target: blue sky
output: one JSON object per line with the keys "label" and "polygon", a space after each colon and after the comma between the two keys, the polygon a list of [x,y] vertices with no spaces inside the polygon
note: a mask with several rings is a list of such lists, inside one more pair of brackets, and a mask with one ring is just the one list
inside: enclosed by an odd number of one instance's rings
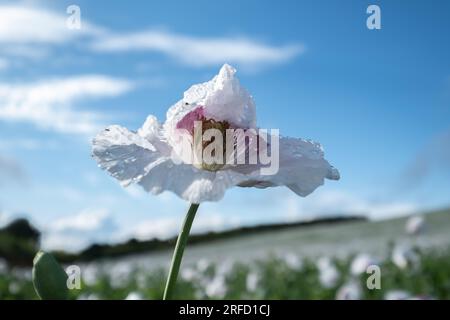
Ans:
{"label": "blue sky", "polygon": [[[226,61],[236,67],[241,82],[253,95],[257,105],[258,125],[263,128],[279,128],[282,135],[315,139],[323,144],[328,160],[340,170],[342,178],[340,182],[328,182],[308,198],[299,198],[284,188],[265,190],[232,189],[221,202],[202,205],[195,227],[197,231],[226,228],[239,225],[292,220],[338,213],[366,213],[375,219],[449,205],[450,149],[450,3],[436,0],[431,6],[428,1],[245,1],[235,5],[209,1],[136,1],[130,2],[94,1],[1,1],[0,10],[0,223],[24,214],[45,231],[43,246],[77,249],[93,241],[119,241],[131,236],[142,238],[174,235],[188,205],[169,193],[155,198],[136,188],[125,190],[98,168],[90,156],[90,140],[98,129],[110,124],[119,124],[137,130],[149,113],[164,121],[166,109],[178,100],[190,85],[209,80]],[[79,31],[66,29],[66,7],[77,4],[81,10],[82,27]],[[378,4],[381,9],[381,30],[369,30],[366,26],[368,4]]]}

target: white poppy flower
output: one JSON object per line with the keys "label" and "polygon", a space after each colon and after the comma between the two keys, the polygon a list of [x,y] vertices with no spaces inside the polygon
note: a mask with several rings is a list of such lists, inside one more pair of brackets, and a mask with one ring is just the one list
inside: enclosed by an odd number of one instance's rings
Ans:
{"label": "white poppy flower", "polygon": [[361,286],[358,282],[351,280],[351,281],[345,284],[337,291],[336,296],[336,300],[361,300],[363,296]]}
{"label": "white poppy flower", "polygon": [[366,253],[360,253],[353,259],[351,264],[350,267],[351,274],[355,276],[359,276],[361,274],[366,272],[368,267],[371,265],[378,265],[379,263],[378,259],[377,259],[370,255]]}
{"label": "white poppy flower", "polygon": [[8,269],[8,264],[6,260],[2,258],[0,258],[0,274],[6,274],[9,268]]}
{"label": "white poppy flower", "polygon": [[94,293],[89,293],[91,294],[83,294],[78,297],[77,300],[101,300],[101,297],[98,295]]}
{"label": "white poppy flower", "polygon": [[407,234],[412,235],[418,235],[422,233],[423,233],[426,228],[426,224],[425,220],[423,216],[411,216],[406,222],[405,227]]}
{"label": "white poppy flower", "polygon": [[226,280],[224,276],[220,275],[216,275],[213,279],[206,284],[206,286],[205,291],[208,297],[213,297],[222,298],[226,295],[227,289]]}
{"label": "white poppy flower", "polygon": [[185,280],[186,281],[194,281],[197,275],[197,273],[195,269],[191,268],[185,268],[181,270],[181,278]]}
{"label": "white poppy flower", "polygon": [[226,165],[206,164],[197,165],[190,163],[184,156],[186,141],[191,141],[192,147],[196,145],[192,133],[194,122],[201,121],[203,127],[216,129],[223,133],[228,128],[245,130],[256,129],[256,111],[253,98],[240,84],[235,75],[236,70],[225,63],[218,75],[210,81],[193,86],[184,93],[184,97],[168,110],[165,124],[160,124],[154,116],[149,116],[141,128],[136,133],[118,125],[110,126],[96,136],[93,142],[93,155],[100,167],[106,170],[124,186],[134,183],[141,185],[146,191],[156,194],[169,190],[191,203],[220,200],[227,189],[234,186],[263,188],[277,186],[286,186],[301,196],[306,196],[323,184],[325,179],[339,180],[339,172],[324,159],[324,153],[320,144],[309,140],[281,137],[279,141],[279,170],[273,175],[261,175],[261,164]]}
{"label": "white poppy flower", "polygon": [[411,298],[411,294],[409,292],[402,290],[391,290],[387,292],[384,297],[385,300],[406,300]]}
{"label": "white poppy flower", "polygon": [[138,292],[130,292],[125,299],[126,300],[144,300],[143,296]]}
{"label": "white poppy flower", "polygon": [[289,252],[282,255],[282,259],[290,269],[298,270],[302,269],[303,265],[303,261],[301,260],[299,256],[293,253],[291,253]]}
{"label": "white poppy flower", "polygon": [[246,287],[249,292],[252,292],[256,290],[258,286],[260,279],[259,275],[255,272],[250,272],[247,274],[246,281]]}
{"label": "white poppy flower", "polygon": [[340,274],[333,262],[327,257],[321,257],[317,262],[317,266],[319,273],[319,281],[324,288],[331,288],[335,286],[339,280]]}
{"label": "white poppy flower", "polygon": [[216,268],[216,274],[223,276],[227,276],[232,272],[234,265],[235,262],[232,260],[228,258],[225,259],[220,261]]}
{"label": "white poppy flower", "polygon": [[199,272],[202,273],[206,272],[207,269],[211,266],[211,262],[208,260],[204,258],[201,259],[196,262],[196,267]]}
{"label": "white poppy flower", "polygon": [[399,268],[402,269],[413,268],[413,269],[419,266],[420,262],[420,258],[416,252],[411,247],[407,246],[396,246],[392,252],[391,258],[393,263]]}

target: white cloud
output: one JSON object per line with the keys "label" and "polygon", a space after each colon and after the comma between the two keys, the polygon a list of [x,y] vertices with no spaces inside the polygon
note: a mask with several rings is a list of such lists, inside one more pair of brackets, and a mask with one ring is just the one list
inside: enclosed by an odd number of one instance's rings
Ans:
{"label": "white cloud", "polygon": [[66,23],[68,16],[65,12],[59,12],[22,5],[0,5],[0,51],[12,57],[18,57],[35,59],[50,55],[49,48],[74,43],[79,43],[98,52],[152,51],[161,53],[187,65],[194,66],[202,66],[219,65],[226,62],[243,66],[258,67],[269,64],[285,62],[304,52],[304,46],[297,43],[278,46],[266,44],[248,37],[240,37],[234,36],[222,37],[214,36],[207,38],[152,29],[134,31],[127,34],[122,34],[95,24],[83,18],[81,30],[72,30],[67,28]]}
{"label": "white cloud", "polygon": [[340,191],[322,191],[314,193],[308,197],[300,199],[294,195],[289,195],[284,201],[286,209],[284,210],[286,219],[291,220],[309,220],[328,216],[347,215],[362,215],[375,220],[403,216],[417,212],[420,208],[415,204],[410,202],[394,201],[378,202],[370,201],[346,192]]}
{"label": "white cloud", "polygon": [[78,213],[73,215],[63,217],[54,221],[43,233],[42,246],[46,249],[62,249],[72,251],[79,250],[93,243],[103,242],[111,240],[117,227],[111,214],[106,209],[85,209]]}
{"label": "white cloud", "polygon": [[157,218],[140,222],[132,232],[131,235],[136,238],[142,240],[153,238],[167,238],[175,234],[179,226],[179,219],[175,218]]}
{"label": "white cloud", "polygon": [[250,39],[237,37],[225,37],[203,38],[160,31],[151,30],[142,32],[120,35],[111,34],[100,37],[93,45],[94,50],[111,52],[122,51],[156,51],[167,55],[183,63],[194,66],[204,66],[222,64],[226,62],[244,65],[254,65],[283,62],[291,59],[304,51],[304,46],[297,44],[281,46],[271,46]]}
{"label": "white cloud", "polygon": [[0,44],[22,44],[26,43],[39,44],[58,44],[70,41],[77,36],[84,35],[101,34],[101,29],[89,23],[85,22],[80,30],[71,30],[66,27],[67,16],[63,14],[59,14],[51,11],[34,7],[30,7],[19,5],[4,5],[0,7]]}
{"label": "white cloud", "polygon": [[91,231],[100,229],[103,225],[106,220],[110,218],[110,215],[108,211],[104,209],[97,209],[93,210],[89,209],[86,209],[76,214],[64,217],[57,220],[51,225],[51,230],[56,232],[77,231]]}
{"label": "white cloud", "polygon": [[[0,52],[7,60],[7,66],[23,66],[19,59],[28,60],[36,60],[51,57],[52,47],[72,44],[82,39],[91,41],[94,37],[99,36],[105,31],[101,28],[83,20],[82,28],[74,30],[67,28],[66,23],[69,16],[64,12],[58,12],[27,5],[23,4],[17,5],[0,5]],[[50,63],[55,60],[49,59]]]}
{"label": "white cloud", "polygon": [[42,236],[41,245],[44,250],[62,250],[70,252],[77,252],[83,249],[91,243],[83,237],[79,235],[74,234],[54,233],[44,233]]}
{"label": "white cloud", "polygon": [[132,84],[126,80],[97,75],[85,75],[74,77],[41,81],[35,83],[15,85],[0,83],[0,120],[29,122],[40,128],[55,130],[59,132],[89,134],[98,130],[101,117],[98,113],[87,111],[80,111],[73,108],[73,102],[83,99],[101,97],[113,97],[124,93],[132,89]]}
{"label": "white cloud", "polygon": [[[140,222],[128,235],[138,239],[143,240],[154,238],[166,239],[177,235],[182,222],[182,218],[177,216],[178,217],[162,218],[157,218]],[[240,226],[240,221],[235,218],[227,218],[223,215],[216,213],[209,213],[206,215],[199,214],[196,218],[192,228],[192,233],[199,233],[209,231],[219,231]]]}

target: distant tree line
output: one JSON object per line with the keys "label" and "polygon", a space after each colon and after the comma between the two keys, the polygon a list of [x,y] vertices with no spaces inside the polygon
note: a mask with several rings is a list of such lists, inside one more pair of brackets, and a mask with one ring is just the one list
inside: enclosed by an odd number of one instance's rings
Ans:
{"label": "distant tree line", "polygon": [[13,221],[0,230],[0,257],[6,259],[10,265],[28,266],[32,264],[33,258],[39,247],[40,233],[36,228],[31,225],[27,219],[21,218]]}

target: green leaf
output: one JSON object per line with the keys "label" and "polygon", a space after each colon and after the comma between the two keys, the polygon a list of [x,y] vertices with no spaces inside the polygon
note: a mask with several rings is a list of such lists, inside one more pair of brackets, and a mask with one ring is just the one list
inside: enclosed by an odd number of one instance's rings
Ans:
{"label": "green leaf", "polygon": [[67,300],[68,294],[67,281],[68,277],[66,273],[51,254],[40,250],[36,255],[33,261],[33,269],[32,274],[34,287],[39,297],[44,300]]}

